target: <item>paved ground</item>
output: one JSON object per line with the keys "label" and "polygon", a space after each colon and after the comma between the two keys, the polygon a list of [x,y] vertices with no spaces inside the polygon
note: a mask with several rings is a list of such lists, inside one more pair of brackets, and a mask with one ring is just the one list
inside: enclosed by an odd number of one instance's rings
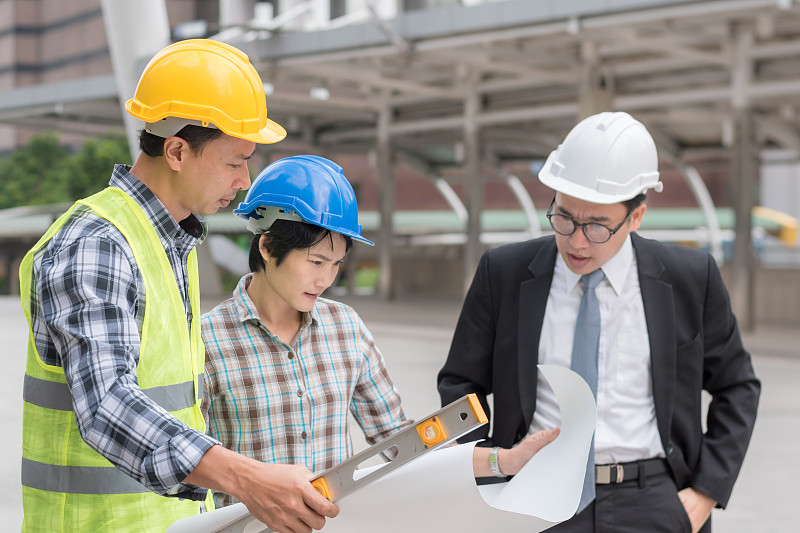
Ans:
{"label": "paved ground", "polygon": [[[795,506],[800,499],[800,486],[796,479],[800,472],[796,458],[800,434],[800,331],[776,328],[761,330],[744,336],[746,344],[753,354],[755,368],[763,383],[762,401],[753,441],[728,509],[714,512],[715,533],[788,533],[798,531]],[[354,299],[349,301],[360,313],[370,327],[386,358],[389,370],[402,394],[406,410],[411,417],[420,418],[440,407],[434,379],[444,360],[458,312],[458,302],[422,300],[383,304],[370,299]],[[16,297],[0,297],[0,337],[6,348],[3,354],[5,369],[0,375],[0,402],[8,407],[0,412],[0,425],[8,436],[0,441],[0,487],[4,496],[0,501],[0,515],[4,520],[3,530],[18,531],[22,516],[19,480],[19,464],[21,444],[21,389],[26,347],[26,325]],[[355,436],[361,447],[364,441]],[[206,302],[207,309],[215,302]]]}

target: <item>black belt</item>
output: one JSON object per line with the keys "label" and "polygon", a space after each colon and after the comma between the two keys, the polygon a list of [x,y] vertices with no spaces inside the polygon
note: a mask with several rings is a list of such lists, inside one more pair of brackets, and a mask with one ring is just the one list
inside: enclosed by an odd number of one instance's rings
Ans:
{"label": "black belt", "polygon": [[646,477],[662,473],[667,472],[668,468],[665,458],[654,458],[650,459],[618,464],[595,465],[595,480],[596,484],[615,484],[638,479],[642,475]]}

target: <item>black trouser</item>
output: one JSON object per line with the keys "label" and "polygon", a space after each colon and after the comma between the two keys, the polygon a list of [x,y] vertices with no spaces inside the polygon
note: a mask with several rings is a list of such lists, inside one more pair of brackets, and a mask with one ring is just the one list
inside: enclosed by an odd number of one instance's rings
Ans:
{"label": "black trouser", "polygon": [[[583,511],[569,520],[546,530],[550,533],[691,533],[690,521],[678,497],[676,485],[668,473],[663,473],[617,484],[596,485],[596,499]],[[711,533],[711,518],[707,522],[700,531],[704,533]]]}

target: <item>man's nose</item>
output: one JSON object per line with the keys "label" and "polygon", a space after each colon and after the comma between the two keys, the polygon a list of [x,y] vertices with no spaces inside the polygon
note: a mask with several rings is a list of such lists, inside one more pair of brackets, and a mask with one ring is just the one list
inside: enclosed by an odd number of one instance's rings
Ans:
{"label": "man's nose", "polygon": [[250,175],[249,170],[245,163],[243,170],[242,168],[241,176],[237,176],[237,181],[235,184],[236,188],[240,190],[248,190],[251,184],[251,179]]}
{"label": "man's nose", "polygon": [[575,230],[569,237],[570,241],[570,244],[576,247],[583,247],[587,246],[591,241],[588,240],[583,230],[584,227],[576,225]]}
{"label": "man's nose", "polygon": [[337,265],[333,265],[324,280],[325,285],[324,289],[330,287],[334,282],[338,274],[339,268]]}

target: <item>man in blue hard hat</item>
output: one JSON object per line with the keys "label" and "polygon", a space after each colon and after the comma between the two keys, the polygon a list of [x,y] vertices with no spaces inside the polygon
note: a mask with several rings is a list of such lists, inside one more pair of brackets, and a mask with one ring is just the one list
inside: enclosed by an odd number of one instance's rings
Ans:
{"label": "man in blue hard hat", "polygon": [[[202,333],[206,349],[206,396],[203,406],[210,434],[228,448],[264,462],[303,464],[314,472],[322,472],[354,454],[348,427],[348,412],[352,412],[370,444],[377,443],[413,423],[403,413],[399,396],[369,330],[351,307],[322,297],[322,293],[332,284],[354,240],[373,245],[361,235],[355,195],[340,166],[322,157],[306,155],[282,159],[270,165],[256,178],[245,199],[234,212],[247,220],[253,235],[249,261],[252,272],[242,278],[230,298],[202,317]],[[504,450],[500,467],[514,475],[533,454],[556,437],[558,429],[536,433],[513,450]],[[476,476],[492,476],[487,448],[475,448],[474,469]],[[215,493],[215,501],[220,507],[236,502],[230,494]]]}

